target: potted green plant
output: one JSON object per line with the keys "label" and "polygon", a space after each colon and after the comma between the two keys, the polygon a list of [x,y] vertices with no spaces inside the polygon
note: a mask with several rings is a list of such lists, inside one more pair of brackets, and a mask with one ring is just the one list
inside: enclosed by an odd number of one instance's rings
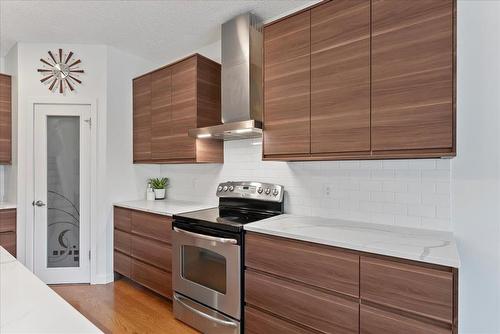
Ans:
{"label": "potted green plant", "polygon": [[160,200],[165,199],[166,195],[166,188],[168,184],[168,178],[164,177],[160,178],[154,178],[150,179],[150,184],[154,191],[156,200]]}

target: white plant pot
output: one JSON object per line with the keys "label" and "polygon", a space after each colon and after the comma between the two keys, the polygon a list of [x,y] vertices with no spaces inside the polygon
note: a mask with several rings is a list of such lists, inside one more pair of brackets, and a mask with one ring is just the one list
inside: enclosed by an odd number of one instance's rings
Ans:
{"label": "white plant pot", "polygon": [[156,200],[160,200],[165,199],[166,195],[166,189],[154,189],[155,197]]}

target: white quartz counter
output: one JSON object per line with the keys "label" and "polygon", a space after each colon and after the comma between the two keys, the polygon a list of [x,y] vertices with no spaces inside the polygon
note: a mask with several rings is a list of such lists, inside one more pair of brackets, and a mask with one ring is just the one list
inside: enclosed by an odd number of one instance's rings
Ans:
{"label": "white quartz counter", "polygon": [[7,202],[0,202],[0,210],[7,209],[14,209],[16,208],[16,204]]}
{"label": "white quartz counter", "polygon": [[164,200],[157,200],[153,201],[141,200],[132,201],[115,203],[114,205],[120,207],[148,212],[163,215],[171,216],[180,213],[193,211],[205,209],[212,207],[210,205],[187,201],[175,200],[169,199]]}
{"label": "white quartz counter", "polygon": [[452,233],[446,232],[358,222],[344,220],[290,215],[286,214],[245,225],[245,230],[271,235],[366,252],[452,267],[459,268],[460,262],[455,240]]}
{"label": "white quartz counter", "polygon": [[17,333],[62,333],[66,334],[79,333],[102,333],[99,329],[50,288],[45,284],[0,246],[0,333],[4,334]]}

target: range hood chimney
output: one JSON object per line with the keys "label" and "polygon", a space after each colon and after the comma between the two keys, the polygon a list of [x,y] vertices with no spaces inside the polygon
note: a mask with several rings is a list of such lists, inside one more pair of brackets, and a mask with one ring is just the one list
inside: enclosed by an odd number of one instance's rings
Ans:
{"label": "range hood chimney", "polygon": [[262,137],[262,118],[263,108],[262,85],[262,45],[263,41],[262,34],[262,25],[254,14],[246,13],[236,17],[222,25],[222,125],[193,129],[188,132],[191,137],[230,140]]}

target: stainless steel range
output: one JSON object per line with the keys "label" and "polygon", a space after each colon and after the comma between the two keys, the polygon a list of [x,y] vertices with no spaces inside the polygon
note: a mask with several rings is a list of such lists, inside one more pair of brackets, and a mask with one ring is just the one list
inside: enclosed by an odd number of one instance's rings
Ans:
{"label": "stainless steel range", "polygon": [[216,194],[219,198],[219,207],[174,215],[173,230],[173,265],[174,313],[176,318],[207,334],[232,334],[242,332],[243,251],[244,247],[243,228],[245,224],[271,217],[283,213],[283,203],[284,189],[281,185],[253,182],[228,182],[219,184]]}

